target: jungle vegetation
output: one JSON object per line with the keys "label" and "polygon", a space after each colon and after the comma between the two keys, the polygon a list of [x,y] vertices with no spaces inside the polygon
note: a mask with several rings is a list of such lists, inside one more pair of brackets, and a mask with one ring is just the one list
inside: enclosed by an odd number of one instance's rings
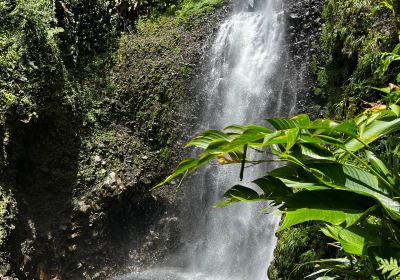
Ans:
{"label": "jungle vegetation", "polygon": [[[237,164],[243,167],[264,162],[250,159],[244,150],[251,149],[264,155],[265,161],[276,160],[285,163],[284,167],[272,170],[254,183],[259,186],[259,193],[239,185],[226,192],[226,199],[220,206],[240,202],[276,202],[264,211],[284,214],[279,234],[292,248],[278,247],[277,254],[296,254],[296,263],[290,267],[281,261],[280,273],[287,271],[292,275],[287,280],[314,273],[311,277],[361,279],[374,275],[375,279],[395,279],[399,277],[399,126],[400,71],[399,22],[399,1],[339,0],[326,0],[323,13],[324,25],[321,36],[322,56],[313,58],[317,83],[313,96],[336,110],[325,110],[327,118],[312,120],[306,115],[268,120],[274,129],[252,125],[228,127],[226,131],[205,131],[189,143],[202,151],[199,158],[184,161],[167,181],[178,174],[185,175],[214,159],[223,164]],[[40,150],[34,164],[61,165],[64,175],[70,173],[77,160],[70,157],[80,145],[78,187],[74,192],[75,201],[89,200],[91,192],[97,194],[100,187],[88,190],[87,186],[101,186],[111,173],[118,179],[125,171],[119,164],[119,151],[125,148],[125,141],[134,150],[133,154],[142,159],[144,153],[159,158],[152,165],[159,167],[171,158],[171,144],[174,140],[171,122],[163,121],[169,106],[174,106],[184,88],[175,74],[186,77],[191,70],[176,59],[189,43],[183,41],[178,24],[187,22],[190,33],[191,16],[208,11],[223,2],[219,0],[156,0],[152,1],[120,0],[0,0],[0,128],[1,144],[0,165],[4,174],[14,176],[15,164],[27,151],[37,134],[28,134],[41,124],[52,123],[53,133],[64,133],[47,142],[52,160],[40,158],[47,150]],[[0,208],[0,246],[2,250],[5,242],[15,228],[18,202],[20,214],[26,214],[21,207],[22,198],[16,198],[13,180],[3,175]],[[144,84],[125,78],[125,65],[137,63],[140,70],[151,72]],[[138,136],[125,137],[129,129],[135,130],[131,116],[133,111],[137,113],[135,117],[141,124]],[[140,101],[119,99],[133,92],[143,92]],[[107,164],[106,168],[94,159],[87,159],[90,153],[101,154]],[[306,251],[313,240],[319,239],[320,252]],[[148,161],[138,159],[136,163],[139,167],[151,165]],[[152,72],[161,65],[167,65],[162,74]],[[34,184],[27,184],[32,191],[41,194]],[[138,140],[139,136],[149,143],[149,148]],[[10,256],[0,254],[0,259],[11,260]],[[154,131],[163,130],[164,135],[154,135]],[[82,139],[81,145],[75,137],[78,132]],[[160,52],[166,55],[160,63]],[[338,203],[330,203],[333,196]],[[331,258],[318,261],[321,256]],[[125,127],[117,131],[117,125]],[[111,67],[116,73],[110,74]]]}

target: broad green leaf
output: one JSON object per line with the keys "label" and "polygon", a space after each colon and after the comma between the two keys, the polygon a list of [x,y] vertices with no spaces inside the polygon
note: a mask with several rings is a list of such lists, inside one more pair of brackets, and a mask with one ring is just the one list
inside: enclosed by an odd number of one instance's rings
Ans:
{"label": "broad green leaf", "polygon": [[381,204],[391,217],[393,219],[400,221],[400,203],[390,197],[390,191],[388,191],[386,187],[381,184],[376,176],[357,167],[344,164],[324,162],[325,163],[311,164],[308,165],[313,175],[323,183],[330,187],[352,191],[356,193],[374,198]]}
{"label": "broad green leaf", "polygon": [[229,198],[234,197],[242,201],[249,201],[260,198],[259,197],[259,195],[257,192],[250,188],[239,185],[237,185],[227,191],[223,196]]}
{"label": "broad green leaf", "polygon": [[[397,131],[400,129],[400,119],[397,115],[395,111],[389,110],[384,110],[384,111],[374,113],[367,117],[365,116],[358,117],[363,120],[359,125],[360,128],[359,133],[359,137],[356,139],[351,139],[347,141],[345,145],[347,151],[355,152],[364,147],[364,144],[369,144],[384,136]],[[339,154],[345,154],[345,151],[339,150],[336,152]]]}
{"label": "broad green leaf", "polygon": [[335,158],[332,153],[332,152],[320,145],[317,145],[312,143],[308,143],[306,144],[302,144],[298,146],[300,146],[302,155],[306,158],[319,159],[324,160],[328,160],[332,161],[336,159]]}
{"label": "broad green leaf", "polygon": [[323,221],[335,225],[339,225],[343,223],[347,220],[353,221],[357,220],[363,216],[363,213],[345,213],[344,211],[336,210],[329,210],[313,209],[304,208],[286,212],[283,222],[277,231],[278,232],[282,231],[294,225],[300,224],[309,221]]}
{"label": "broad green leaf", "polygon": [[306,168],[305,163],[299,159],[289,154],[283,153],[279,156],[281,156],[281,158],[285,159],[290,162],[299,166],[302,166],[300,167]]}
{"label": "broad green leaf", "polygon": [[329,136],[321,134],[315,134],[317,135],[311,134],[312,135],[302,134],[300,138],[300,142],[303,143],[323,144],[332,145],[338,147],[344,147],[344,143],[342,139]]}
{"label": "broad green leaf", "polygon": [[241,134],[248,130],[256,131],[264,133],[269,133],[273,132],[269,129],[263,126],[261,126],[252,124],[250,125],[244,125],[246,126],[238,125],[231,125],[227,127],[224,128],[225,131]]}
{"label": "broad green leaf", "polygon": [[370,163],[374,169],[376,171],[387,180],[390,184],[395,185],[396,183],[396,178],[394,174],[394,172],[390,171],[384,162],[378,158],[375,154],[370,151],[365,151],[366,156]]}
{"label": "broad green leaf", "polygon": [[296,126],[296,128],[289,129],[285,131],[285,132],[287,139],[286,148],[286,152],[288,152],[295,144],[298,139],[300,130]]}
{"label": "broad green leaf", "polygon": [[[393,53],[397,55],[400,55],[400,43],[396,45],[392,52]],[[384,2],[386,2],[385,0]]]}
{"label": "broad green leaf", "polygon": [[246,130],[246,126],[240,125],[232,125],[225,127],[224,130],[225,132],[226,130],[227,134],[241,134]]}
{"label": "broad green leaf", "polygon": [[397,104],[393,104],[389,106],[392,111],[398,116],[396,117],[400,117],[400,106],[396,105]]}
{"label": "broad green leaf", "polygon": [[364,143],[369,144],[384,136],[397,131],[400,129],[400,118],[394,120],[388,121],[382,120],[378,120],[371,124],[365,127],[362,133],[358,139],[352,139],[345,144],[346,150],[354,152],[364,147]]}
{"label": "broad green leaf", "polygon": [[286,214],[282,223],[278,230],[280,231],[297,224],[314,220],[323,221],[335,225],[346,223],[346,226],[350,226],[359,220],[363,216],[366,211],[375,205],[375,203],[372,199],[350,192],[338,190],[316,190],[312,191],[304,191],[298,192],[283,198],[284,204],[283,206],[286,210]]}
{"label": "broad green leaf", "polygon": [[283,200],[289,195],[293,193],[294,192],[279,180],[271,176],[265,176],[254,181],[255,184],[262,189],[265,195],[268,199],[273,200],[278,203],[282,203]]}
{"label": "broad green leaf", "polygon": [[152,189],[156,189],[183,173],[189,172],[193,172],[194,171],[206,163],[210,161],[217,156],[215,155],[206,155],[200,158],[193,158],[185,160],[180,163],[175,171],[169,176],[161,182],[152,188]]}
{"label": "broad green leaf", "polygon": [[283,130],[287,129],[294,128],[298,127],[298,123],[295,121],[290,119],[284,118],[271,118],[266,120],[277,130]]}
{"label": "broad green leaf", "polygon": [[334,127],[333,129],[337,131],[341,132],[345,134],[354,136],[357,135],[358,130],[357,129],[356,123],[353,118],[349,120],[335,126]]}
{"label": "broad green leaf", "polygon": [[221,154],[228,154],[231,152],[236,152],[238,151],[234,150],[228,152],[224,152],[224,147],[230,143],[229,141],[221,140],[216,140],[208,144],[208,146],[203,149],[205,149],[204,153]]}
{"label": "broad green leaf", "polygon": [[228,200],[223,201],[215,206],[216,207],[226,206],[227,205],[238,202],[254,202],[265,201],[266,199],[262,196],[260,196],[257,192],[250,188],[239,185],[236,185],[227,191],[224,195],[227,199]]}
{"label": "broad green leaf", "polygon": [[301,114],[296,116],[290,119],[294,121],[297,123],[298,123],[299,128],[305,128],[309,127],[310,123],[311,123],[310,120],[309,116],[305,114]]}
{"label": "broad green leaf", "polygon": [[290,118],[270,118],[265,121],[269,122],[275,129],[280,130],[284,130],[293,128],[306,129],[310,126],[310,120],[308,115],[304,114],[301,114],[296,116],[289,119]]}
{"label": "broad green leaf", "polygon": [[186,146],[187,147],[192,146],[196,146],[204,149],[208,147],[209,144],[215,141],[221,141],[222,143],[227,142],[228,142],[232,139],[229,136],[224,133],[217,130],[207,130],[202,132],[190,141]]}
{"label": "broad green leaf", "polygon": [[309,126],[308,129],[320,129],[324,131],[327,130],[329,130],[336,125],[337,125],[337,123],[331,120],[325,119],[317,119],[313,121],[312,121]]}
{"label": "broad green leaf", "polygon": [[366,229],[359,226],[355,226],[348,228],[344,228],[340,226],[334,225],[325,225],[327,226],[321,229],[324,234],[334,239],[340,243],[342,247],[347,253],[352,254],[359,255],[357,256],[367,255],[368,247],[380,246],[382,241],[379,233],[379,229],[375,226],[369,225]]}
{"label": "broad green leaf", "polygon": [[262,146],[268,146],[274,144],[280,144],[280,143],[284,144],[285,142],[285,138],[283,138],[283,141],[279,143],[273,143],[274,139],[275,139],[284,133],[281,132],[283,131],[275,131],[275,132],[265,135],[264,139],[263,140]]}
{"label": "broad green leaf", "polygon": [[299,189],[313,190],[324,189],[332,189],[327,186],[320,183],[315,177],[311,175],[302,168],[294,165],[287,165],[282,167],[275,169],[269,172],[270,176],[280,180],[286,186],[290,188]]}
{"label": "broad green leaf", "polygon": [[244,147],[244,145],[249,144],[249,146],[251,146],[250,144],[259,141],[262,143],[262,141],[266,135],[267,134],[254,130],[247,130],[242,134],[233,139],[231,142],[226,143],[222,145],[209,147],[206,150],[206,152],[213,153],[221,153],[225,154],[236,150],[240,148],[240,149]]}
{"label": "broad green leaf", "polygon": [[250,125],[246,125],[245,128],[244,132],[248,131],[264,133],[272,133],[271,129],[268,128],[263,126],[252,124]]}

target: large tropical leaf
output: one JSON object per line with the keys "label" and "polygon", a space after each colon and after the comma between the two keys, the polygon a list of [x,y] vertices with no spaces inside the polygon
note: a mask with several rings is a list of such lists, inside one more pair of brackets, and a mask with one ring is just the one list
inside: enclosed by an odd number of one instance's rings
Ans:
{"label": "large tropical leaf", "polygon": [[[310,120],[307,115],[301,115],[291,118],[278,118],[268,119],[274,130],[259,125],[235,125],[227,127],[224,132],[211,130],[200,133],[187,145],[200,148],[199,157],[183,161],[173,173],[157,186],[164,184],[179,175],[185,176],[194,171],[204,164],[216,158],[220,164],[241,163],[241,174],[248,160],[253,164],[276,159],[287,162],[285,166],[273,169],[267,176],[258,179],[253,182],[263,191],[259,193],[251,188],[238,185],[225,192],[226,200],[217,206],[221,206],[239,202],[252,202],[272,200],[274,209],[278,208],[285,213],[280,230],[308,221],[321,221],[327,224],[322,231],[341,244],[343,250],[352,255],[367,256],[377,270],[378,266],[375,258],[400,257],[398,242],[400,215],[400,201],[399,176],[380,158],[368,150],[372,142],[400,130],[400,107],[392,104],[389,108],[377,111],[367,110],[356,118],[341,122],[324,119]],[[349,267],[336,264],[331,267],[320,267],[332,269],[336,272],[347,273],[359,278],[361,271],[348,271],[353,268],[352,262]],[[256,161],[251,159],[254,153],[246,153],[247,148],[257,151]],[[259,160],[259,154],[268,153],[263,159]]]}
{"label": "large tropical leaf", "polygon": [[323,233],[339,242],[344,250],[348,253],[360,256],[368,254],[368,248],[371,247],[381,246],[382,242],[382,238],[379,233],[379,227],[372,225],[368,225],[367,227],[355,226],[349,228],[345,228],[341,226],[333,225],[326,225],[322,230]]}
{"label": "large tropical leaf", "polygon": [[248,129],[241,134],[236,137],[231,141],[229,142],[221,143],[221,145],[215,145],[207,147],[206,152],[211,153],[216,153],[225,154],[230,152],[235,151],[244,147],[244,145],[251,143],[254,143],[258,141],[262,143],[267,133],[263,132],[260,132],[259,130]]}
{"label": "large tropical leaf", "polygon": [[224,206],[237,202],[254,202],[265,201],[266,199],[263,195],[260,196],[257,192],[250,188],[244,186],[238,185],[236,185],[227,191],[224,195],[224,197],[228,198],[215,206],[217,207]]}
{"label": "large tropical leaf", "polygon": [[391,191],[374,175],[360,168],[351,165],[336,163],[322,162],[320,163],[308,164],[308,167],[314,176],[320,180],[320,182],[333,188],[347,190],[376,199],[384,208],[388,213],[391,218],[400,221],[400,202],[391,197]]}
{"label": "large tropical leaf", "polygon": [[387,180],[388,183],[394,186],[396,185],[396,181],[398,178],[398,174],[397,174],[392,170],[379,158],[373,153],[370,151],[365,151],[365,153],[366,157],[374,170]]}
{"label": "large tropical leaf", "polygon": [[327,160],[332,161],[336,160],[332,152],[326,148],[321,145],[318,145],[314,143],[309,143],[305,144],[301,144],[299,145],[301,152],[302,158],[303,156],[306,161],[308,158],[312,159]]}
{"label": "large tropical leaf", "polygon": [[283,207],[286,211],[283,222],[277,231],[280,231],[292,226],[298,224],[308,221],[317,220],[326,222],[335,225],[340,225],[345,223],[347,227],[352,225],[358,221],[366,212],[374,206],[376,202],[372,199],[355,193],[339,190],[316,190],[312,191],[303,191],[295,193],[284,198],[284,203]]}
{"label": "large tropical leaf", "polygon": [[176,177],[184,173],[190,173],[196,170],[217,156],[212,154],[210,155],[211,154],[198,158],[193,158],[187,159],[181,162],[175,171],[161,182],[154,187],[152,188],[154,189],[159,188]]}
{"label": "large tropical leaf", "polygon": [[270,129],[263,126],[252,124],[248,125],[244,125],[246,126],[238,125],[232,125],[225,128],[223,129],[229,133],[230,132],[234,134],[242,134],[246,131],[249,130],[256,131],[264,133],[270,133],[272,132]]}
{"label": "large tropical leaf", "polygon": [[287,197],[293,193],[293,191],[289,188],[280,180],[271,176],[265,176],[254,181],[254,182],[264,193],[264,197],[274,201],[279,204],[285,201],[286,197]]}
{"label": "large tropical leaf", "polygon": [[295,189],[317,190],[320,189],[330,189],[332,188],[323,184],[317,179],[308,172],[302,168],[298,166],[294,165],[287,165],[282,167],[275,169],[269,172],[269,175],[279,180],[287,187]]}
{"label": "large tropical leaf", "polygon": [[217,130],[207,130],[202,132],[190,141],[187,145],[188,146],[194,146],[199,147],[205,149],[209,146],[210,143],[218,141],[224,143],[231,141],[230,137],[224,133]]}

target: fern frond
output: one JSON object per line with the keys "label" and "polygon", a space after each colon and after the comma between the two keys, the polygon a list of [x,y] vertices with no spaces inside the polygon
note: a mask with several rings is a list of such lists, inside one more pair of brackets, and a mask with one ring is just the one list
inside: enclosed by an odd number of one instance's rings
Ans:
{"label": "fern frond", "polygon": [[392,256],[389,260],[385,259],[379,259],[378,261],[380,265],[378,269],[378,271],[381,271],[382,275],[386,275],[386,279],[393,279],[395,280],[400,279],[400,267],[397,259],[394,259]]}

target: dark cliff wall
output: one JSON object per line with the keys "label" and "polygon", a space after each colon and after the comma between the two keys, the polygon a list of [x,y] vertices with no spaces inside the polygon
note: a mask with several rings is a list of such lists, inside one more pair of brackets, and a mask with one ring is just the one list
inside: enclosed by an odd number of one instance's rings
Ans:
{"label": "dark cliff wall", "polygon": [[313,67],[313,58],[318,55],[321,51],[319,44],[320,35],[323,25],[322,14],[323,0],[308,0],[304,1],[290,0],[283,0],[285,14],[286,28],[286,47],[288,51],[288,62],[286,66],[289,72],[287,80],[288,87],[291,86],[299,97],[297,108],[298,112],[302,112],[307,113],[313,116],[318,116],[319,112],[318,107],[318,100],[314,100],[313,90],[316,85],[316,78]]}
{"label": "dark cliff wall", "polygon": [[203,5],[194,5],[190,0],[181,5],[166,0],[166,7],[145,8],[143,14],[153,14],[150,18],[134,22],[120,17],[121,7],[110,9],[100,1],[57,1],[53,7],[50,0],[17,3],[6,1],[0,28],[3,34],[16,34],[8,43],[1,45],[0,64],[5,67],[0,70],[2,87],[1,120],[2,151],[0,221],[1,268],[0,275],[6,279],[109,279],[111,275],[151,265],[154,261],[161,262],[166,250],[173,250],[179,229],[173,212],[174,195],[169,192],[152,193],[148,190],[169,172],[178,159],[176,151],[182,147],[189,129],[194,124],[200,101],[193,88],[201,61],[203,48],[226,12],[226,8],[215,9],[222,1],[208,1]]}

